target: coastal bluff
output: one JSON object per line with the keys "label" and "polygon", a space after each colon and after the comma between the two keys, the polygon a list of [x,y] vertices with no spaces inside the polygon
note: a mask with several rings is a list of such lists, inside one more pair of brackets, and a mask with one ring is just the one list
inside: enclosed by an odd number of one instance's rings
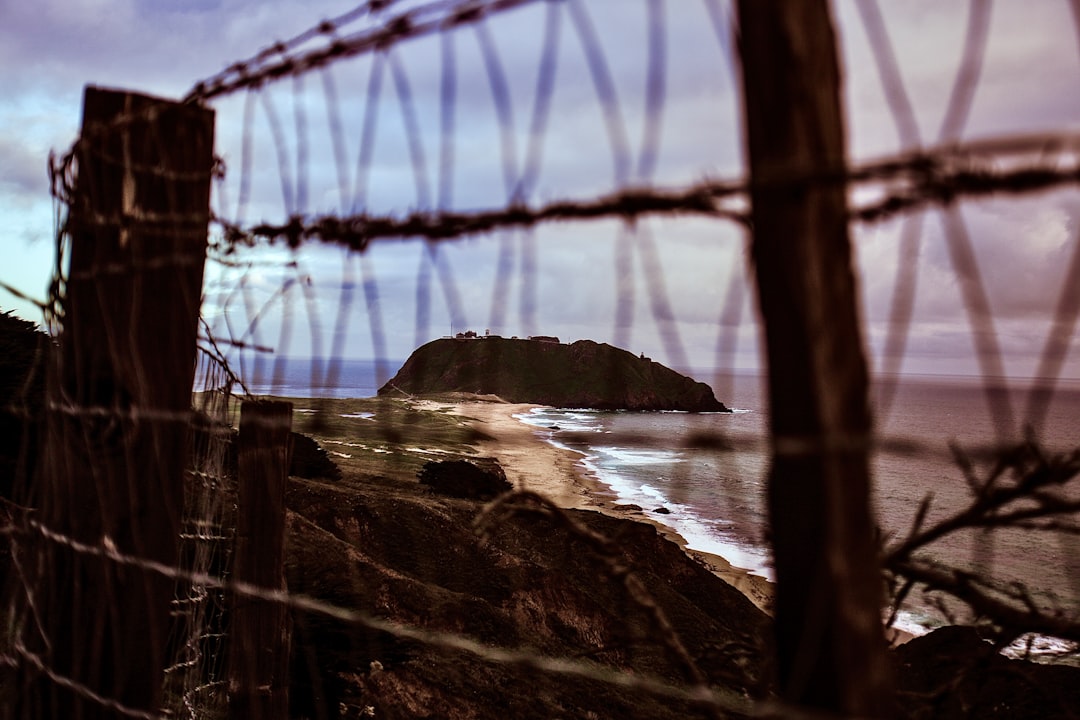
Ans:
{"label": "coastal bluff", "polygon": [[535,404],[556,407],[646,411],[673,410],[696,412],[731,412],[724,404],[716,399],[710,387],[649,359],[609,345],[586,340],[566,344],[545,340],[510,339],[498,337],[478,337],[465,339],[444,338],[430,342],[415,350],[394,377],[378,390],[379,396],[461,393],[496,395],[509,402]]}

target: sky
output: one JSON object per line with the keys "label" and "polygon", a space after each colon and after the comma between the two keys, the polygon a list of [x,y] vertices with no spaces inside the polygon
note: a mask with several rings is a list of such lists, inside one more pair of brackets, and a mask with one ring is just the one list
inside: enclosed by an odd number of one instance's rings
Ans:
{"label": "sky", "polygon": [[[378,243],[361,256],[326,246],[260,248],[235,255],[245,270],[208,263],[203,313],[215,335],[268,345],[281,354],[403,358],[420,342],[467,329],[510,335],[542,334],[615,343],[678,367],[758,366],[757,327],[743,231],[732,223],[698,218],[655,218],[630,228],[611,220],[545,226],[531,233],[509,232],[457,240],[432,250],[416,240]],[[330,71],[272,84],[252,99],[252,123],[245,123],[246,93],[215,99],[217,150],[228,170],[212,201],[216,214],[237,220],[241,183],[251,183],[243,222],[279,221],[287,214],[401,213],[439,207],[458,210],[501,208],[526,165],[548,7],[539,3],[490,19],[482,30],[461,27],[453,32],[456,98],[449,156],[441,145],[443,45],[438,37],[405,42],[381,61],[379,100],[367,114],[375,60],[370,54],[335,64]],[[41,0],[35,3],[0,0],[0,224],[6,232],[0,282],[42,301],[53,269],[55,218],[45,167],[50,151],[65,152],[77,137],[83,88],[87,83],[179,99],[199,80],[353,6],[354,2],[262,0]],[[665,0],[663,34],[666,61],[660,129],[655,146],[645,144],[649,23],[645,0],[590,0],[584,4],[611,76],[619,110],[614,121],[598,102],[579,26],[565,8],[559,14],[555,84],[534,183],[522,195],[530,203],[589,198],[632,183],[677,188],[706,178],[735,179],[743,175],[742,133],[730,13],[711,16],[703,0]],[[1077,240],[1078,192],[1070,189],[1026,197],[965,202],[960,212],[976,252],[1008,375],[1033,375]],[[1065,1],[1004,0],[993,5],[985,64],[960,138],[1078,131],[1080,63],[1075,19]],[[907,0],[880,4],[923,143],[937,142],[963,45],[967,3]],[[962,375],[978,371],[971,331],[947,247],[941,212],[923,215],[914,312],[902,372]],[[845,82],[843,99],[850,157],[857,162],[915,149],[911,139],[901,140],[854,0],[837,0],[833,5]],[[880,368],[898,269],[901,219],[852,228],[866,337],[874,368]],[[738,321],[734,354],[717,358],[720,321],[724,309]],[[0,289],[0,307],[38,321],[35,306]],[[498,55],[508,102],[493,102],[500,84],[483,60],[485,47]],[[367,116],[374,120],[367,173],[358,170]],[[406,128],[413,122],[424,169],[418,176]],[[1072,348],[1064,374],[1080,379],[1080,351]],[[277,117],[284,141],[275,143],[271,118]],[[242,163],[246,136],[253,153],[248,169]],[[620,136],[626,138],[624,155],[611,151]],[[337,102],[328,102],[326,82],[332,83]],[[655,163],[641,149],[655,147]]]}

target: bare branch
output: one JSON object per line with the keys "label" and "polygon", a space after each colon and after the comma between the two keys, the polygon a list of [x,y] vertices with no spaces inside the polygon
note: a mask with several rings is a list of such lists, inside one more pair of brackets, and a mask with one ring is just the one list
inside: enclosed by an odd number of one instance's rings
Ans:
{"label": "bare branch", "polygon": [[[988,472],[981,476],[968,454],[956,445],[951,446],[955,461],[972,493],[969,504],[928,527],[924,526],[931,499],[928,495],[920,505],[908,534],[904,539],[884,552],[882,565],[893,577],[894,589],[901,578],[905,581],[894,595],[891,624],[914,584],[923,585],[926,592],[947,594],[967,605],[979,616],[988,619],[999,628],[998,641],[1006,645],[1027,632],[1047,635],[1080,642],[1080,616],[1040,605],[1029,586],[1018,582],[998,586],[991,578],[946,566],[915,554],[945,537],[963,530],[1005,528],[1080,535],[1080,526],[1072,517],[1080,512],[1080,498],[1069,498],[1063,490],[1080,472],[1080,452],[1050,454],[1031,438],[1017,446],[999,449]],[[952,619],[941,596],[932,599],[944,616]]]}
{"label": "bare branch", "polygon": [[1064,455],[1048,455],[1036,443],[1030,441],[1001,450],[992,469],[985,478],[979,477],[971,460],[958,446],[951,446],[955,459],[973,496],[970,504],[926,529],[921,529],[929,503],[929,497],[921,504],[908,536],[898,545],[886,551],[885,564],[905,560],[916,551],[948,535],[965,529],[1015,526],[1019,523],[1080,512],[1080,500],[1067,500],[1056,492],[1080,473],[1080,454],[1074,452]]}
{"label": "bare branch", "polygon": [[1080,617],[1066,615],[1063,611],[1049,611],[1038,606],[1030,596],[1028,590],[994,588],[989,582],[968,572],[942,566],[927,560],[909,560],[890,563],[889,570],[925,586],[929,589],[944,592],[962,601],[978,614],[1019,635],[1029,632],[1052,636],[1080,643]]}

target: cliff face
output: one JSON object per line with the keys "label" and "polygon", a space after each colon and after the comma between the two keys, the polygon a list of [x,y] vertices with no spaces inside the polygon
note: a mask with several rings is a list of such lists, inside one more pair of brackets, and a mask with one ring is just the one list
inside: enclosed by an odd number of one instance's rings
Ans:
{"label": "cliff face", "polygon": [[[496,650],[522,651],[546,657],[585,660],[599,671],[620,670],[685,686],[689,679],[684,664],[668,649],[650,611],[630,594],[623,578],[615,576],[603,553],[564,522],[541,513],[518,513],[501,519],[481,538],[475,528],[480,503],[432,493],[421,483],[353,476],[337,486],[291,478],[289,486],[288,590],[387,621],[466,638]],[[289,717],[313,717],[484,720],[572,718],[632,718],[656,720],[715,717],[691,701],[665,697],[583,677],[547,673],[425,643],[318,614],[294,612]],[[615,561],[628,568],[666,614],[671,627],[710,686],[732,698],[763,695],[772,677],[769,619],[745,598],[648,525],[585,510],[569,510],[565,515],[591,532],[611,539]]]}
{"label": "cliff face", "polygon": [[380,396],[397,393],[432,394],[455,392],[497,395],[510,402],[532,403],[557,407],[641,410],[680,410],[696,412],[727,412],[728,408],[716,399],[708,385],[695,381],[660,364],[609,345],[583,340],[570,344],[498,338],[464,340],[444,339],[431,342],[417,349],[392,379],[379,392]]}

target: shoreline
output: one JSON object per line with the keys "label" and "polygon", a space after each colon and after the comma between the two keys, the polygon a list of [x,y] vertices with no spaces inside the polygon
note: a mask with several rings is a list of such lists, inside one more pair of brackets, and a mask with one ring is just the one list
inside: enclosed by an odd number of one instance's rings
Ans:
{"label": "shoreline", "polygon": [[[539,406],[532,404],[514,404],[496,401],[463,399],[453,402],[451,413],[475,423],[475,427],[493,438],[478,442],[478,450],[484,455],[496,458],[515,488],[531,490],[544,495],[563,508],[589,510],[620,518],[650,524],[692,558],[739,591],[764,612],[771,614],[774,585],[765,578],[733,565],[721,556],[687,547],[687,541],[672,528],[631,506],[619,504],[617,494],[608,486],[590,474],[581,464],[582,454],[557,447],[538,436],[535,429],[514,417]],[[447,408],[451,403],[419,401],[418,407]]]}

